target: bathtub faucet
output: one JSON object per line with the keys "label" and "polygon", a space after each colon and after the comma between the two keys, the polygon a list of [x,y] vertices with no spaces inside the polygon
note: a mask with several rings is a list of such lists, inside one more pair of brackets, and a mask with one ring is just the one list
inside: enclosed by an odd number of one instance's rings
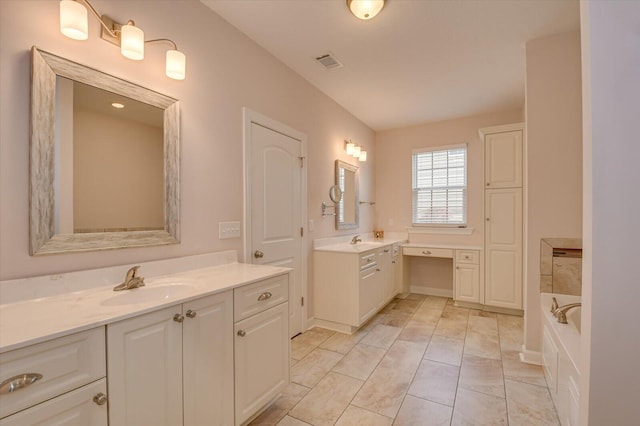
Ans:
{"label": "bathtub faucet", "polygon": [[580,307],[581,307],[581,303],[573,303],[571,304],[566,305],[556,308],[553,312],[552,310],[553,315],[557,318],[558,322],[563,324],[567,324],[566,312],[573,308]]}

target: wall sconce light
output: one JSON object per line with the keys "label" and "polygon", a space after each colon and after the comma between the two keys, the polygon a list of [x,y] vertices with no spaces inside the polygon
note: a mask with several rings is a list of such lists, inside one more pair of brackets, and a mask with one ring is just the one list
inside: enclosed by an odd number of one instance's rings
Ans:
{"label": "wall sconce light", "polygon": [[364,20],[368,20],[373,18],[381,11],[385,4],[385,0],[346,0],[347,6],[353,15],[360,19]]}
{"label": "wall sconce light", "polygon": [[350,140],[345,140],[345,150],[346,154],[355,158],[363,162],[367,162],[367,152],[360,146],[354,143]]}
{"label": "wall sconce light", "polygon": [[166,52],[166,68],[165,72],[168,77],[177,80],[184,80],[186,75],[186,56],[178,50],[176,43],[169,39],[161,39],[145,40],[143,31],[135,25],[134,21],[130,20],[124,25],[118,23],[105,15],[101,16],[87,0],[60,0],[60,30],[64,36],[77,40],[88,40],[88,21],[87,10],[80,2],[84,2],[100,23],[102,28],[101,38],[121,47],[121,55],[133,60],[143,60],[145,44],[158,43],[167,43],[172,45],[173,49]]}

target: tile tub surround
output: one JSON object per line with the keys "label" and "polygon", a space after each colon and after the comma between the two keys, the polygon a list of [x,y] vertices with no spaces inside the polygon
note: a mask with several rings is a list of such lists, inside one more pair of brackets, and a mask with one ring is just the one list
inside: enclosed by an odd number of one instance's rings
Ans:
{"label": "tile tub surround", "polygon": [[[211,267],[184,271],[177,273],[155,277],[145,277],[145,287],[121,292],[114,292],[111,285],[35,299],[0,305],[0,353],[118,321],[205,296],[218,293],[268,278],[287,273],[291,269],[271,266],[236,263],[231,263]],[[122,301],[128,296],[134,296],[133,292],[141,293],[158,286],[172,286],[177,284],[187,284],[182,288],[163,297],[128,303],[111,303],[117,298]],[[144,269],[140,269],[141,275],[145,274]]]}
{"label": "tile tub surround", "polygon": [[[282,396],[268,409],[253,421],[250,425],[464,425],[468,424],[479,425],[559,425],[558,418],[549,394],[541,367],[520,363],[518,356],[523,337],[523,318],[456,307],[451,299],[413,294],[409,294],[405,299],[396,298],[352,336],[317,328],[310,330],[292,340],[292,383]],[[533,395],[528,401],[526,395]]]}
{"label": "tile tub surround", "polygon": [[553,254],[554,249],[582,249],[582,238],[542,238],[540,245],[540,293],[549,293],[564,294],[581,296],[582,269],[582,258],[558,257],[554,257]]}

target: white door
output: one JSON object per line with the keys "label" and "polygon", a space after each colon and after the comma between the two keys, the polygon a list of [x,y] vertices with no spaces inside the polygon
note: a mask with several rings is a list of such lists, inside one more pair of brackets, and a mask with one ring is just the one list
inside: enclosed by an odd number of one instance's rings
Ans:
{"label": "white door", "polygon": [[247,162],[245,179],[247,183],[245,261],[292,268],[289,292],[290,320],[289,319],[290,337],[303,331],[303,285],[304,281],[303,238],[304,208],[306,201],[304,150],[304,136],[285,126],[252,112],[245,111],[245,138]]}
{"label": "white door", "polygon": [[493,306],[516,309],[522,309],[522,189],[518,188],[502,189],[485,191],[485,204],[486,216],[485,239],[486,253],[485,304]]}

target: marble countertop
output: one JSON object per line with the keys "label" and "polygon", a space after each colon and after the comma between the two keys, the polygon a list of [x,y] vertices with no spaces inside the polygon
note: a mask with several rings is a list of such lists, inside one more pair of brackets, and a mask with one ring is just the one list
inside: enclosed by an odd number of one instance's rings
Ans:
{"label": "marble countertop", "polygon": [[331,244],[318,247],[315,248],[315,251],[323,251],[347,253],[360,253],[386,246],[398,243],[403,243],[407,240],[405,239],[384,238],[386,239],[366,239],[356,244],[352,244],[349,242],[344,242],[335,244]]}
{"label": "marble countertop", "polygon": [[[107,286],[54,296],[0,305],[0,353],[6,352],[51,339],[111,323],[170,306],[228,290],[244,285],[289,272],[289,268],[238,263],[232,263],[146,279],[144,287],[118,292],[112,290],[113,286]],[[157,296],[147,298],[152,293]]]}

